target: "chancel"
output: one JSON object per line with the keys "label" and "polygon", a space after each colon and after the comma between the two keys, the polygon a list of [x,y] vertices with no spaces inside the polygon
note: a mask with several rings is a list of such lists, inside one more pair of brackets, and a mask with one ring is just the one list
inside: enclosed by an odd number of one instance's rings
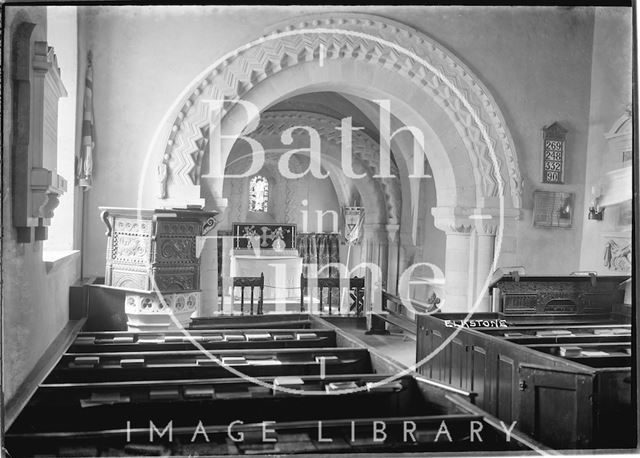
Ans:
{"label": "chancel", "polygon": [[635,108],[632,97],[633,10],[629,7],[313,6],[202,6],[29,5],[3,3],[2,396],[2,448],[6,456],[182,456],[407,454],[533,455],[571,452],[632,454],[638,450],[638,355],[634,241]]}

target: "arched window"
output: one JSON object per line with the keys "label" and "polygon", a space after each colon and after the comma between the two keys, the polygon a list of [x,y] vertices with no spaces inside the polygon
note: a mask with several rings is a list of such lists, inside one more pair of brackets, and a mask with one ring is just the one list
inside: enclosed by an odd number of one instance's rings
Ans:
{"label": "arched window", "polygon": [[269,190],[269,183],[266,177],[257,175],[250,180],[249,193],[249,211],[258,212],[268,212]]}

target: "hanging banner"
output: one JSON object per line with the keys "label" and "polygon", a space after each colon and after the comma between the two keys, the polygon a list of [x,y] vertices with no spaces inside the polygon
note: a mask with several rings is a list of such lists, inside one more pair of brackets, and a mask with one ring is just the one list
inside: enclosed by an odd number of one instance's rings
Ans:
{"label": "hanging banner", "polygon": [[365,208],[361,207],[343,207],[343,213],[345,225],[344,226],[344,235],[347,245],[353,245],[357,243],[360,237],[361,229],[364,223]]}
{"label": "hanging banner", "polygon": [[81,149],[79,157],[77,158],[76,171],[76,177],[78,186],[88,190],[92,185],[93,165],[93,157],[95,146],[94,124],[93,111],[93,79],[92,56],[90,50],[87,57],[87,64],[83,108],[83,115]]}

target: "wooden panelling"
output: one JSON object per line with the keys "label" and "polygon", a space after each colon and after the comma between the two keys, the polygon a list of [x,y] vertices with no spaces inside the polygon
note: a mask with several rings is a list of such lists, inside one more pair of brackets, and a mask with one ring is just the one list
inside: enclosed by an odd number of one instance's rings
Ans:
{"label": "wooden panelling", "polygon": [[515,364],[513,359],[498,353],[497,364],[497,369],[498,373],[496,378],[497,398],[497,416],[502,419],[509,422],[513,421],[513,387],[517,385]]}
{"label": "wooden panelling", "polygon": [[[527,427],[524,431],[538,434],[537,438],[549,446],[560,448],[632,445],[633,431],[627,425],[632,419],[630,385],[629,357],[621,353],[628,346],[629,334],[623,333],[630,327],[611,320],[589,325],[566,326],[566,317],[560,317],[561,324],[547,318],[535,320],[530,316],[522,323],[511,321],[509,328],[460,328],[451,326],[451,320],[462,320],[465,315],[440,314],[436,315],[418,315],[418,361],[432,353],[455,332],[456,336],[447,345],[433,355],[432,360],[421,368],[420,372],[433,380],[477,393],[475,404],[509,424],[513,421],[523,421]],[[610,352],[605,356],[590,356],[560,357],[559,350],[560,345],[582,345],[585,350],[605,350]],[[528,374],[529,380],[523,379],[522,366],[536,366],[561,375],[534,377]],[[552,338],[538,332],[558,329],[562,333]],[[509,334],[519,333],[524,344],[518,344],[518,338],[505,337],[505,331]],[[500,315],[482,314],[482,320],[494,319]],[[593,398],[583,395],[587,391],[593,394]],[[614,443],[611,437],[615,437],[619,442]],[[612,336],[606,333],[610,327]],[[557,401],[563,395],[569,396]]]}
{"label": "wooden panelling", "polygon": [[566,372],[542,367],[523,365],[520,369],[520,375],[523,383],[522,388],[521,406],[518,420],[520,429],[540,441],[549,444],[565,444],[563,448],[582,447],[587,447],[591,445],[592,439],[592,411],[591,406],[593,379],[593,374],[581,374],[574,372]]}

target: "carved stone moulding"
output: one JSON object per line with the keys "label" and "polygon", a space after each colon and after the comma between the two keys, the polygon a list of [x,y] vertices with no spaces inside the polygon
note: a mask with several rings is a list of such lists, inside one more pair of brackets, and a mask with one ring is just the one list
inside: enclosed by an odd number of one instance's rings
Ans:
{"label": "carved stone moulding", "polygon": [[162,331],[179,329],[172,316],[184,327],[188,326],[192,314],[198,309],[201,299],[199,292],[165,294],[147,293],[131,293],[126,294],[125,301],[125,311],[128,319],[127,323],[129,331]]}

